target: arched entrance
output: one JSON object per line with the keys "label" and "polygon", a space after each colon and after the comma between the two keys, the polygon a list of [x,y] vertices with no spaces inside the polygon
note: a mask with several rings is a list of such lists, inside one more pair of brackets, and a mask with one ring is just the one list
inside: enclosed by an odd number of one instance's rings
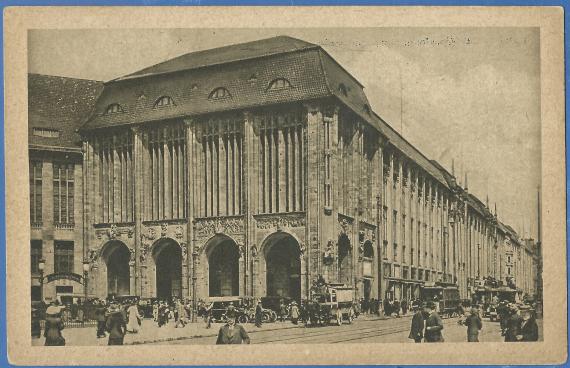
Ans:
{"label": "arched entrance", "polygon": [[211,240],[208,245],[208,285],[210,297],[227,296],[239,296],[239,260],[240,256],[237,244],[231,238],[220,235]]}
{"label": "arched entrance", "polygon": [[123,243],[119,241],[110,241],[103,247],[102,258],[105,262],[107,274],[107,296],[115,296],[130,295],[130,267],[129,263],[131,254],[128,247]]}
{"label": "arched entrance", "polygon": [[182,297],[182,254],[180,245],[175,241],[171,239],[162,239],[157,241],[153,247],[152,255],[156,266],[156,296],[160,299],[168,299],[172,297]]}
{"label": "arched entrance", "polygon": [[352,254],[350,242],[349,238],[345,234],[341,234],[339,238],[338,243],[338,266],[339,282],[348,285],[352,285]]}
{"label": "arched entrance", "polygon": [[298,242],[293,236],[283,233],[279,233],[271,236],[266,241],[264,248],[264,252],[266,268],[266,294],[270,297],[278,297],[291,298],[299,301],[301,297],[301,271],[300,248]]}

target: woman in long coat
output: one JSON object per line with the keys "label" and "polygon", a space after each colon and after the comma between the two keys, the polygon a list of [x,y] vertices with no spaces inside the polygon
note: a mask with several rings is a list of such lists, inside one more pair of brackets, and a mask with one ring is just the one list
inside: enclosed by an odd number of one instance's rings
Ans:
{"label": "woman in long coat", "polygon": [[61,315],[59,307],[57,305],[53,305],[48,307],[46,311],[46,317],[44,334],[45,340],[45,346],[65,346],[65,338],[63,337],[61,332],[64,328],[64,324]]}
{"label": "woman in long coat", "polygon": [[127,310],[128,317],[127,330],[128,332],[137,333],[138,333],[139,328],[141,319],[141,317],[139,313],[138,307],[136,303],[132,303]]}
{"label": "woman in long coat", "polygon": [[255,312],[255,326],[259,328],[262,326],[263,312],[263,310],[262,305],[260,300],[258,300],[256,305]]}

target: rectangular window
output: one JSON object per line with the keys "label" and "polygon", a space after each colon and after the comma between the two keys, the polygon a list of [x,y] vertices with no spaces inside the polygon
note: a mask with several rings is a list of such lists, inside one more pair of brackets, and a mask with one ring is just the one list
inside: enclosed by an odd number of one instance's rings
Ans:
{"label": "rectangular window", "polygon": [[72,273],[74,270],[74,245],[73,241],[55,241],[54,248],[54,273]]}
{"label": "rectangular window", "polygon": [[33,128],[33,135],[35,136],[47,138],[59,138],[60,134],[59,130],[44,128]]}
{"label": "rectangular window", "polygon": [[398,223],[397,211],[395,210],[393,210],[392,229],[392,240],[395,245],[397,242],[397,221]]}
{"label": "rectangular window", "polygon": [[41,224],[42,220],[42,161],[31,161],[29,165],[30,191],[30,206],[31,224]]}
{"label": "rectangular window", "polygon": [[74,224],[74,163],[53,163],[53,187],[54,209],[54,222],[57,224]]}
{"label": "rectangular window", "polygon": [[38,267],[40,259],[42,258],[42,240],[31,240],[31,270],[32,274],[36,274],[39,273],[39,267]]}

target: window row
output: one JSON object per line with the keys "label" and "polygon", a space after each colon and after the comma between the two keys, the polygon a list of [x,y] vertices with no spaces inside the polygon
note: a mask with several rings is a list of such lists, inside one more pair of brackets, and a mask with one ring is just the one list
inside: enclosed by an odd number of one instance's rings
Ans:
{"label": "window row", "polygon": [[[289,80],[282,78],[278,78],[271,81],[268,85],[266,91],[275,91],[293,88],[293,87]],[[218,100],[232,98],[232,95],[226,87],[217,87],[208,94],[208,99],[213,100]],[[175,103],[171,96],[160,96],[155,102],[153,106],[155,108],[160,108],[170,106],[174,106]],[[112,103],[107,106],[105,113],[107,115],[117,114],[120,113],[124,113],[124,108],[118,103]],[[191,89],[196,89],[194,84]]]}
{"label": "window row", "polygon": [[[74,241],[54,241],[53,273],[74,273]],[[40,273],[40,268],[39,266],[40,262],[43,258],[43,244],[42,240],[31,240],[31,270],[32,274],[36,274]]]}

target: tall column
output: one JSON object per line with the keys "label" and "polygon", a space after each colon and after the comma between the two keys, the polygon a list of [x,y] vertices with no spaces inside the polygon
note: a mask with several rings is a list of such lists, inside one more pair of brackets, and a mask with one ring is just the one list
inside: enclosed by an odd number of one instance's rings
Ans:
{"label": "tall column", "polygon": [[140,271],[140,254],[142,235],[141,231],[143,211],[142,201],[144,197],[144,190],[143,179],[145,175],[143,168],[143,150],[142,131],[138,126],[132,129],[134,141],[133,147],[134,183],[133,187],[134,193],[134,211],[135,233],[134,231],[135,247],[134,272],[135,272],[133,289],[132,294],[142,296],[142,273],[138,274]]}
{"label": "tall column", "polygon": [[260,245],[255,244],[255,225],[253,215],[259,207],[257,204],[259,198],[258,194],[260,190],[259,185],[260,161],[257,155],[257,140],[255,134],[253,114],[245,112],[243,118],[243,174],[245,186],[244,189],[244,208],[245,233],[244,266],[244,275],[245,293],[254,297],[261,296],[256,294],[257,290],[256,285],[258,282],[255,277],[254,270],[256,263],[252,249],[259,249]]}
{"label": "tall column", "polygon": [[321,257],[323,251],[321,248],[322,240],[320,236],[320,213],[322,210],[321,199],[322,195],[320,163],[321,161],[320,155],[321,139],[319,132],[319,128],[322,124],[323,115],[320,106],[316,105],[308,104],[305,107],[307,111],[307,133],[306,144],[304,144],[305,150],[307,174],[306,183],[306,194],[307,202],[305,206],[306,210],[306,237],[308,244],[308,253],[310,268],[309,278],[314,277],[322,272]]}
{"label": "tall column", "polygon": [[194,179],[200,176],[200,171],[196,161],[197,151],[202,148],[197,144],[195,134],[195,125],[192,119],[184,119],[186,154],[186,162],[188,163],[185,168],[187,201],[186,202],[186,212],[187,216],[186,227],[186,263],[183,268],[182,282],[183,294],[192,299],[193,303],[193,313],[195,313],[196,301],[197,296],[195,295],[196,285],[196,280],[193,275],[197,274],[194,269],[195,265],[193,261],[195,258],[194,251],[195,247],[193,226],[195,213],[195,204]]}

